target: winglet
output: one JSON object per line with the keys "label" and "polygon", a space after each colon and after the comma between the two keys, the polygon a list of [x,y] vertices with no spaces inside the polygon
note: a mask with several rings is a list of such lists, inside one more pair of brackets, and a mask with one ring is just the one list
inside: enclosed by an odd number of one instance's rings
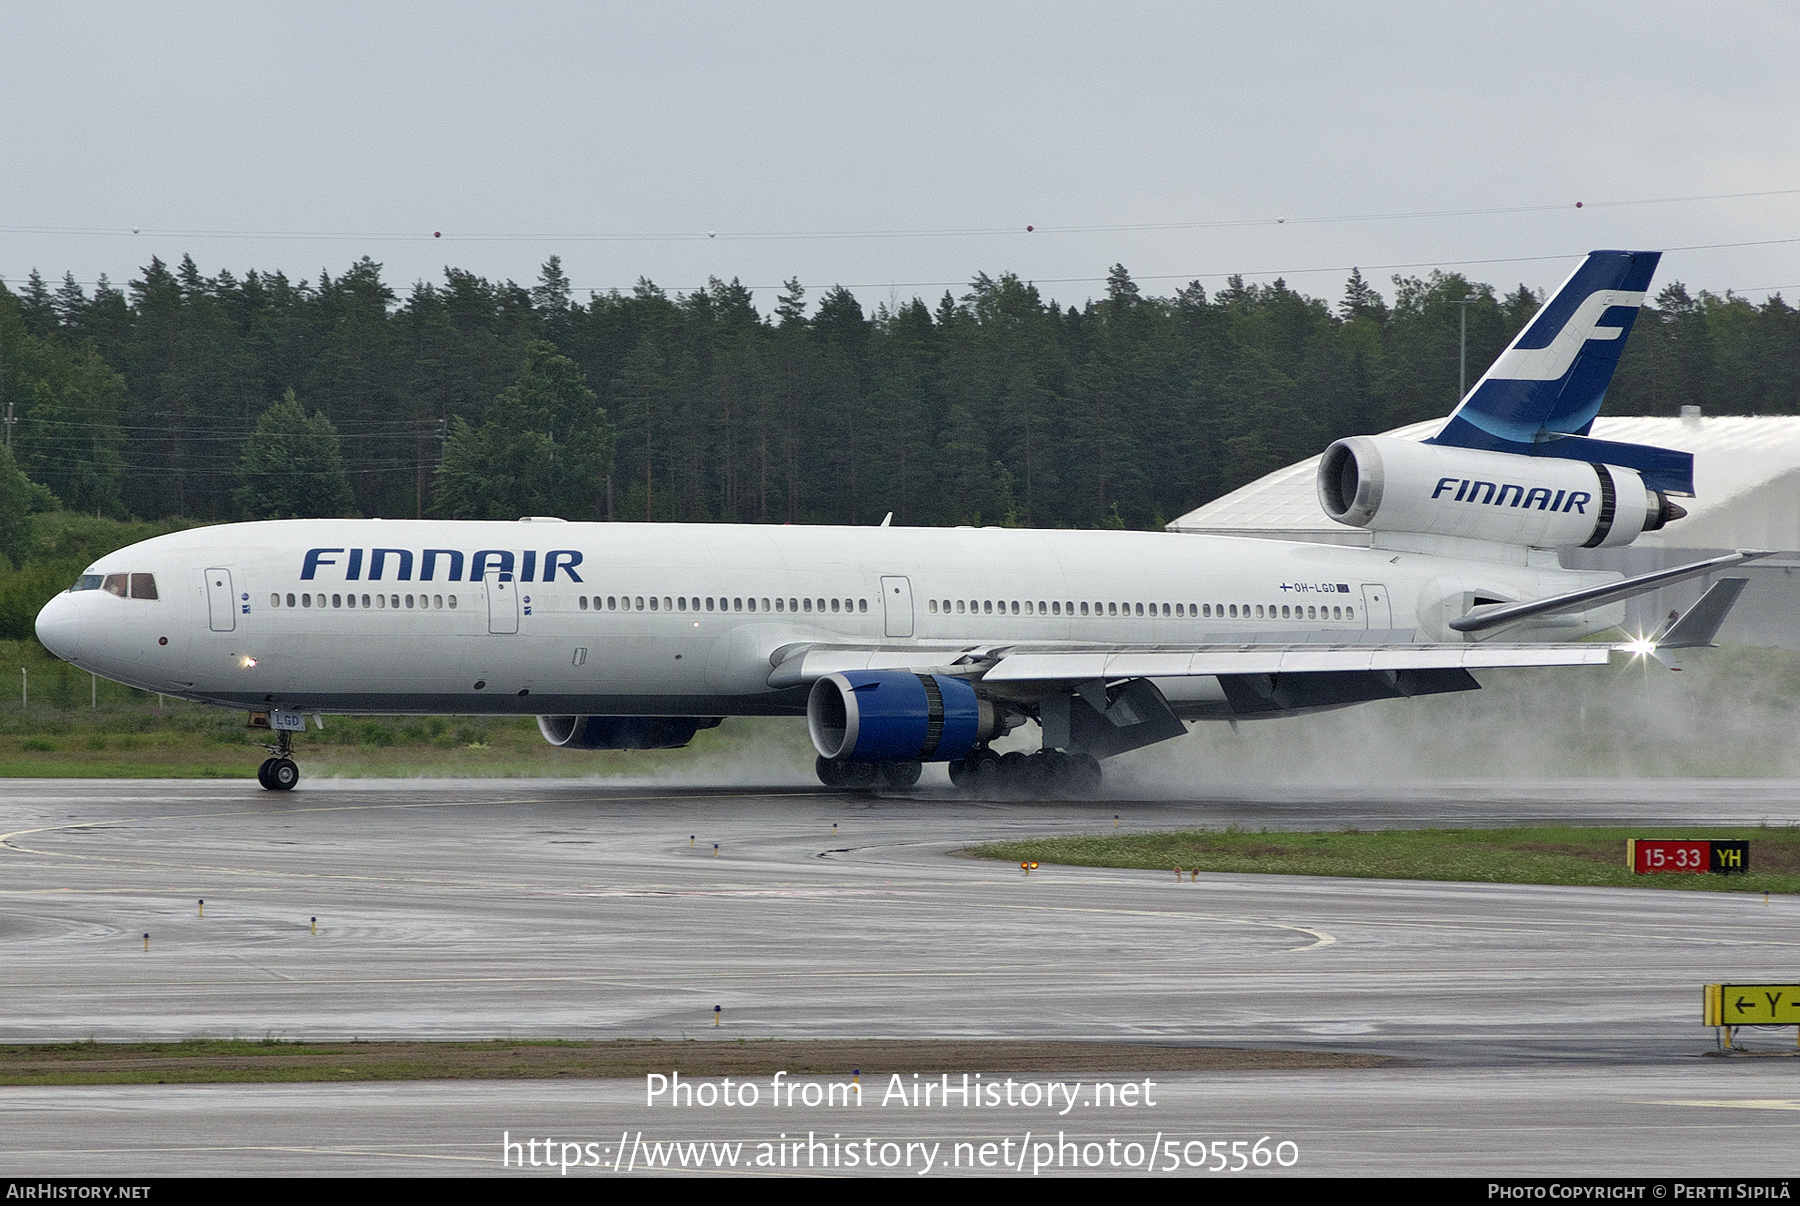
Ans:
{"label": "winglet", "polygon": [[1673,668],[1673,660],[1664,655],[1664,650],[1711,647],[1721,626],[1748,583],[1748,578],[1728,577],[1716,581],[1687,612],[1668,625],[1663,632],[1652,638],[1652,655]]}

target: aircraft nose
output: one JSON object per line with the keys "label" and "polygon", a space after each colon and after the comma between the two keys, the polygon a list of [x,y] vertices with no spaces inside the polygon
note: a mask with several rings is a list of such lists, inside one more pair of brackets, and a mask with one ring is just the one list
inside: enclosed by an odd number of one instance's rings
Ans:
{"label": "aircraft nose", "polygon": [[69,594],[65,592],[52,598],[41,610],[36,620],[35,629],[38,640],[53,655],[66,661],[73,660],[72,655],[76,652],[78,623],[77,610]]}

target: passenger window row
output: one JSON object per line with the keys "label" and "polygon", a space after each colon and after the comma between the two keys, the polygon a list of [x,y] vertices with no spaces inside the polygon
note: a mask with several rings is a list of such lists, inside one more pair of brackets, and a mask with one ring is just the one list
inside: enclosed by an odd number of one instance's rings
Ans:
{"label": "passenger window row", "polygon": [[[1105,602],[930,599],[927,610],[933,614],[1093,616],[1155,616],[1181,618],[1356,620],[1354,606]],[[868,613],[868,600],[847,598],[794,599],[739,597],[579,596],[579,610],[709,612]],[[457,609],[457,595],[362,595],[286,594],[271,593],[271,607],[395,609]],[[151,574],[84,575],[72,590],[102,589],[125,598],[157,599],[156,587]]]}
{"label": "passenger window row", "polygon": [[868,613],[867,599],[838,598],[796,599],[741,597],[729,597],[579,596],[578,603],[579,610],[610,611],[748,612],[807,613]]}
{"label": "passenger window row", "polygon": [[118,597],[147,600],[158,600],[158,595],[154,575],[147,573],[117,573],[105,575],[91,574],[82,575],[70,590],[75,591],[103,590]]}
{"label": "passenger window row", "polygon": [[1355,620],[1356,616],[1354,606],[1339,606],[1257,605],[1244,604],[1240,605],[1210,604],[1203,606],[1203,615],[1216,618],[1301,619]]}
{"label": "passenger window row", "polygon": [[331,608],[396,609],[456,609],[459,603],[456,595],[408,595],[363,594],[359,596],[355,594],[339,595],[302,593],[297,597],[293,592],[284,595],[272,593],[270,597],[272,607]]}
{"label": "passenger window row", "polygon": [[1138,615],[1187,617],[1200,615],[1198,604],[1187,604],[1111,602],[1038,601],[950,600],[928,600],[928,612],[938,614],[1067,615],[1133,615]]}
{"label": "passenger window row", "polygon": [[1073,616],[1155,616],[1183,618],[1255,618],[1355,620],[1354,607],[1279,605],[1223,604],[1061,601],[1013,601],[932,599],[928,601],[928,612],[935,614],[989,614]]}

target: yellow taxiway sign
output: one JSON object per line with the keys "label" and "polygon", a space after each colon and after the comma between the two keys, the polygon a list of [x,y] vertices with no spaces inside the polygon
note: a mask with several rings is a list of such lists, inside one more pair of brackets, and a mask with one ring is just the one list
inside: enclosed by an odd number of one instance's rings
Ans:
{"label": "yellow taxiway sign", "polygon": [[1704,986],[1704,1025],[1715,1026],[1773,1025],[1800,1025],[1800,984],[1713,984]]}

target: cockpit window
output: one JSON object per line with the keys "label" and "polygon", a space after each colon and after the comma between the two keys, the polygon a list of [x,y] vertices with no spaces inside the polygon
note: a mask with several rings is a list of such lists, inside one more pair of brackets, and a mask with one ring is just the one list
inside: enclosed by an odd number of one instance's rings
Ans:
{"label": "cockpit window", "polygon": [[153,573],[116,573],[103,576],[93,574],[83,575],[71,589],[77,591],[101,589],[118,597],[143,600],[157,600],[159,597]]}

